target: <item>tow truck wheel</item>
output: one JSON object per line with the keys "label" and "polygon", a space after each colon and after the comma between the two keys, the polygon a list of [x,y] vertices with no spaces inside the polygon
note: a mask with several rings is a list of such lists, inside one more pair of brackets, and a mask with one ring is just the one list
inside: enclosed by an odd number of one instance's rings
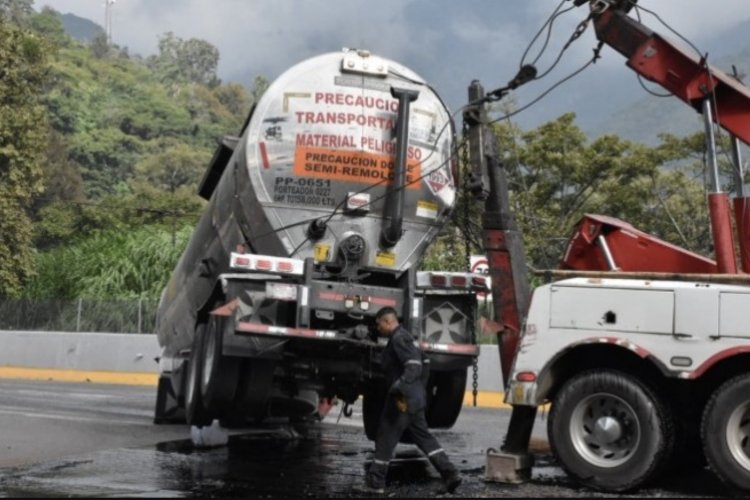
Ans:
{"label": "tow truck wheel", "polygon": [[702,421],[701,434],[704,450],[711,470],[730,487],[744,491],[750,491],[750,376],[742,375],[729,380],[714,392],[705,408]]}
{"label": "tow truck wheel", "polygon": [[220,316],[211,316],[206,329],[202,361],[203,365],[201,377],[201,395],[206,407],[217,410],[224,409],[231,405],[237,386],[240,358],[225,356],[222,353],[224,327],[231,326],[231,322]]}
{"label": "tow truck wheel", "polygon": [[187,375],[185,379],[185,388],[184,392],[185,396],[186,418],[188,425],[203,426],[208,425],[212,422],[212,418],[203,403],[201,395],[202,364],[205,336],[206,323],[199,323],[196,328],[190,358],[188,362],[188,366]]}
{"label": "tow truck wheel", "polygon": [[467,369],[461,369],[444,372],[436,371],[431,372],[427,387],[428,403],[426,414],[426,418],[429,428],[449,428],[454,425],[462,409],[466,388]]}
{"label": "tow truck wheel", "polygon": [[671,453],[674,436],[670,414],[650,389],[631,376],[621,372],[594,370],[576,375],[560,389],[553,401],[548,423],[548,434],[551,447],[559,462],[568,473],[582,483],[601,490],[620,492],[640,487],[655,475],[666,463]]}

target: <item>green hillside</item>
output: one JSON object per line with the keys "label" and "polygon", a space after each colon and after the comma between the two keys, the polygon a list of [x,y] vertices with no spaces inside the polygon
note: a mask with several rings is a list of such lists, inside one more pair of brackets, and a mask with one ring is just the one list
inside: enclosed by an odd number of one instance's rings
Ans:
{"label": "green hillside", "polygon": [[[183,40],[168,32],[159,39],[159,53],[148,58],[130,57],[126,49],[107,45],[102,32],[96,32],[94,23],[75,21],[48,8],[37,14],[22,0],[13,0],[7,8],[0,4],[0,23],[6,42],[0,50],[0,66],[10,68],[0,79],[0,111],[7,109],[6,130],[0,130],[0,168],[8,157],[9,174],[20,179],[11,196],[13,209],[23,211],[13,216],[0,205],[4,234],[19,234],[22,239],[11,243],[0,240],[0,252],[18,255],[5,271],[0,264],[0,295],[30,294],[37,296],[79,295],[87,286],[69,282],[87,273],[69,268],[65,274],[51,272],[63,248],[68,256],[78,248],[97,248],[106,263],[106,241],[112,241],[110,266],[101,266],[98,272],[109,273],[110,283],[118,283],[117,275],[132,275],[132,267],[145,264],[143,258],[117,249],[120,233],[129,232],[147,248],[171,242],[170,254],[178,255],[186,241],[183,228],[193,226],[204,204],[195,193],[199,181],[221,137],[239,132],[253,101],[245,87],[237,83],[222,83],[215,75],[220,53],[210,43],[197,39]],[[113,285],[107,293],[122,296],[154,296],[160,285],[123,279],[122,290]],[[94,35],[87,43],[76,40],[65,31],[69,30],[81,38]],[[162,266],[159,271],[164,282],[172,266]],[[71,259],[66,266],[85,265],[85,259]],[[5,144],[3,137],[15,138],[15,143]],[[8,153],[15,150],[27,152],[26,156]],[[24,178],[17,175],[24,167],[28,173]],[[98,242],[96,246],[85,243],[92,238]]]}
{"label": "green hillside", "polygon": [[97,24],[87,19],[68,13],[59,16],[66,33],[76,40],[84,42],[89,42],[104,34],[103,28]]}

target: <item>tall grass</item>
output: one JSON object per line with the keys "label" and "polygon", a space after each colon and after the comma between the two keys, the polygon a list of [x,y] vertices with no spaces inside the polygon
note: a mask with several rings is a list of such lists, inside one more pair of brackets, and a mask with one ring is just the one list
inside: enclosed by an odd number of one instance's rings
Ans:
{"label": "tall grass", "polygon": [[146,227],[136,230],[102,231],[81,239],[74,244],[37,254],[35,276],[26,284],[24,296],[32,298],[50,298],[61,299],[84,298],[111,299],[158,299],[192,232],[192,227],[184,226],[173,234],[170,230],[152,227]]}

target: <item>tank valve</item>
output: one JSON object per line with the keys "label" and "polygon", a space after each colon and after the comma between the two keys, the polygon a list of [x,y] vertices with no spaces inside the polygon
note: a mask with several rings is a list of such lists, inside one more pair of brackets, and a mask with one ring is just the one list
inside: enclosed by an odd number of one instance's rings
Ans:
{"label": "tank valve", "polygon": [[340,252],[346,262],[358,262],[364,253],[366,245],[364,238],[360,235],[354,234],[343,240],[340,246]]}
{"label": "tank valve", "polygon": [[308,227],[307,232],[308,237],[313,240],[317,240],[323,237],[327,228],[327,224],[324,218],[319,218],[312,221]]}

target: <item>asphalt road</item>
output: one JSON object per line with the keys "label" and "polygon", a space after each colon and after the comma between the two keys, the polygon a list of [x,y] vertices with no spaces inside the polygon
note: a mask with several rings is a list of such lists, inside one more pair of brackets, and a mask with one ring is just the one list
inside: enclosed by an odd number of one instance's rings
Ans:
{"label": "asphalt road", "polygon": [[[0,497],[47,497],[70,496],[107,497],[248,497],[277,498],[300,497],[359,497],[365,464],[373,452],[372,443],[365,439],[356,405],[352,418],[340,417],[338,407],[321,423],[292,425],[276,421],[255,429],[230,430],[228,445],[209,449],[196,448],[190,439],[190,429],[185,425],[153,425],[154,388],[149,387],[0,380]],[[466,407],[453,429],[434,432],[466,479],[457,494],[464,497],[638,497],[720,497],[729,494],[708,471],[692,471],[664,479],[653,487],[625,495],[609,495],[577,486],[558,468],[546,444],[544,415],[538,416],[532,445],[536,461],[531,481],[517,486],[484,481],[486,449],[500,447],[509,416],[508,410]],[[400,444],[388,475],[390,497],[441,497],[439,477],[414,447]]]}

